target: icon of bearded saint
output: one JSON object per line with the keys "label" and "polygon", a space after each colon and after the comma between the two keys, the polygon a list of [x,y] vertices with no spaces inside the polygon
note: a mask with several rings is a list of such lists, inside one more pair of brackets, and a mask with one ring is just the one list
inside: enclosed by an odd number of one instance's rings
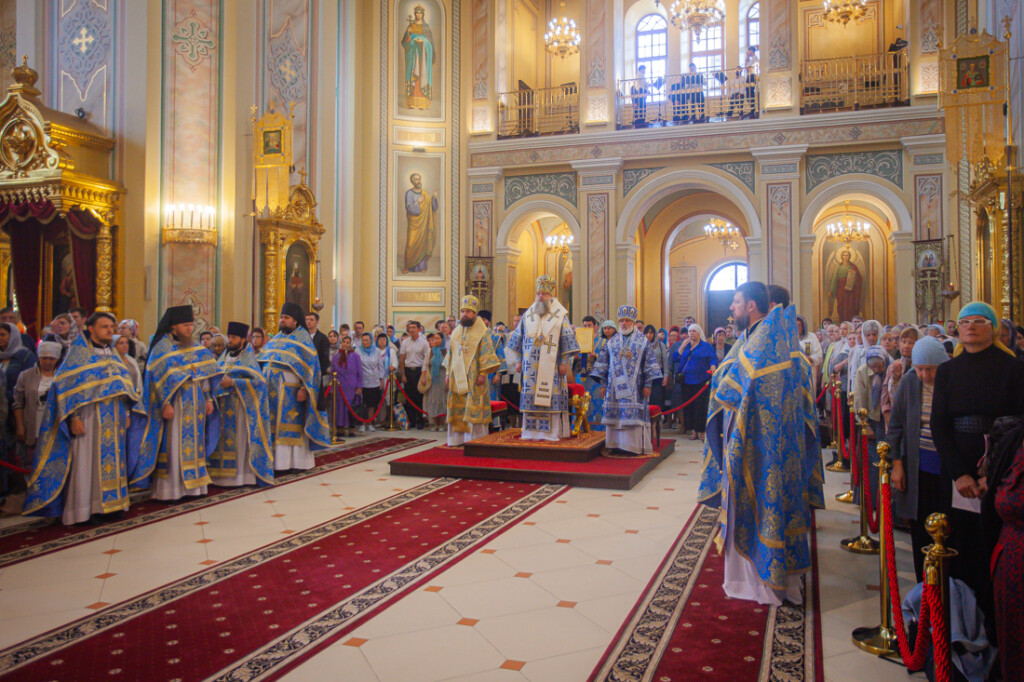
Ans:
{"label": "icon of bearded saint", "polygon": [[828,287],[829,295],[829,307],[828,314],[834,316],[843,321],[848,321],[862,312],[863,274],[855,261],[863,261],[859,254],[855,255],[849,248],[844,248],[833,257],[829,259]]}

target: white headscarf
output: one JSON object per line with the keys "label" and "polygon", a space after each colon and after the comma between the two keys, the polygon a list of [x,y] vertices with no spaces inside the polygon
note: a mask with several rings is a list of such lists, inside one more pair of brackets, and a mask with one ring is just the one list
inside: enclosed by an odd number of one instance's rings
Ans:
{"label": "white headscarf", "polygon": [[705,333],[699,324],[693,322],[687,329],[688,333],[690,331],[696,330],[698,333],[701,341],[706,341]]}

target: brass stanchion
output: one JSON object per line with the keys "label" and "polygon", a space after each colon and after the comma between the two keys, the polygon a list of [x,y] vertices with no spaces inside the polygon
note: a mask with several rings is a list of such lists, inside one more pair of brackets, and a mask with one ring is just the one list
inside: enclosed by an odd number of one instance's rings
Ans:
{"label": "brass stanchion", "polygon": [[[941,614],[937,614],[948,625],[950,615],[949,598],[948,560],[958,555],[957,551],[945,546],[945,542],[950,534],[950,525],[948,517],[941,513],[931,513],[925,522],[925,529],[932,536],[933,544],[921,550],[926,555],[924,567],[924,580],[926,584],[938,587],[941,595]],[[952,670],[950,634],[950,629],[947,625],[946,630],[947,640],[943,648],[946,657],[945,666],[947,670]],[[935,646],[933,650],[937,656],[940,648]],[[938,660],[935,669],[939,668]]]}
{"label": "brass stanchion", "polygon": [[832,403],[832,442],[829,447],[835,451],[835,460],[825,467],[827,471],[834,472],[845,473],[850,471],[850,467],[844,462],[841,452],[841,447],[839,443],[841,431],[842,415],[838,398],[841,382],[837,376],[833,376],[829,381],[829,385],[831,389],[833,398]]}
{"label": "brass stanchion", "polygon": [[383,430],[390,431],[396,431],[400,430],[394,422],[395,390],[395,385],[397,381],[397,375],[393,370],[389,381],[390,401],[390,406],[388,409],[389,416],[388,421],[388,426]]}
{"label": "brass stanchion", "polygon": [[[852,486],[851,489],[845,492],[835,496],[836,501],[849,504],[855,504],[854,500],[855,498]],[[854,400],[854,395],[852,391],[848,395],[848,407],[852,415]],[[846,468],[847,471],[853,470],[854,462],[853,454],[851,452],[850,463]],[[856,436],[852,439],[856,444]],[[852,432],[851,434],[847,434],[847,436],[853,435]]]}
{"label": "brass stanchion", "polygon": [[331,427],[331,441],[332,445],[342,444],[345,441],[338,436],[337,421],[337,395],[338,387],[336,379],[336,372],[331,370],[331,388],[332,404]]}
{"label": "brass stanchion", "polygon": [[[881,504],[883,488],[890,485],[890,473],[892,466],[888,458],[890,446],[887,442],[880,442],[877,447],[880,460],[877,465],[880,475],[878,494],[879,523],[880,589],[880,625],[873,627],[862,627],[854,629],[852,633],[853,643],[862,650],[881,656],[894,656],[899,655],[897,635],[892,623],[892,608],[888,577],[887,552],[889,544],[894,542],[894,538],[886,535],[888,510]],[[894,565],[891,570],[896,570]]]}
{"label": "brass stanchion", "polygon": [[[869,483],[868,473],[866,467],[861,473],[860,518],[860,526],[859,535],[841,541],[841,547],[847,551],[859,554],[879,554],[879,543],[869,536],[868,519],[869,510],[867,506]],[[867,410],[863,409],[860,412],[861,438],[866,438],[871,432],[867,420]],[[854,444],[854,452],[851,457],[851,468],[854,464],[853,456],[861,456],[859,444],[855,437]]]}

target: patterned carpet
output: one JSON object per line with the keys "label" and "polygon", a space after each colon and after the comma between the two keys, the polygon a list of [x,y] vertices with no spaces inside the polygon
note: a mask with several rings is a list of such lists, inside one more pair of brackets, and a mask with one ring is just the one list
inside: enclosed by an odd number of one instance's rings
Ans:
{"label": "patterned carpet", "polygon": [[[150,500],[147,493],[137,501],[133,499],[131,507],[122,519],[65,527],[56,519],[39,519],[0,530],[0,568],[99,538],[256,493],[260,489],[250,486],[235,488],[209,486],[210,494],[200,498],[192,498],[176,503],[169,503]],[[311,469],[277,476],[277,487],[286,484],[433,442],[423,439],[378,437],[333,447],[315,454],[317,465]]]}
{"label": "patterned carpet", "polygon": [[728,599],[721,588],[725,561],[713,545],[719,511],[698,507],[635,607],[632,614],[610,646],[601,664],[592,672],[591,680],[676,682],[684,680],[721,681],[759,680],[820,682],[823,678],[822,651],[816,568],[807,576],[804,606],[763,607],[753,602]]}
{"label": "patterned carpet", "polygon": [[562,494],[567,488],[520,483],[440,479],[429,482],[152,591],[1,651],[0,664],[4,679],[31,680],[74,679],[113,679],[130,674],[131,679],[201,679],[244,680],[276,677],[338,639],[364,621]]}

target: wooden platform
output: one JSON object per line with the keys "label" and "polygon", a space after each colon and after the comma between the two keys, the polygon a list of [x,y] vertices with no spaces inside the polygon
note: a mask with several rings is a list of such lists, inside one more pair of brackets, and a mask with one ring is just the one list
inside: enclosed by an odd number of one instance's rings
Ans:
{"label": "wooden platform", "polygon": [[582,434],[574,438],[568,438],[557,441],[521,440],[521,429],[513,428],[489,434],[464,444],[463,452],[466,457],[506,458],[545,461],[576,462],[587,462],[599,456],[605,443],[604,433],[596,431]]}
{"label": "wooden platform", "polygon": [[601,455],[589,461],[578,462],[530,460],[521,458],[466,456],[460,448],[438,447],[394,460],[389,463],[391,474],[424,477],[451,477],[567,485],[582,487],[621,490],[630,490],[675,450],[675,440],[663,439],[658,447],[656,456],[640,458],[614,458]]}

